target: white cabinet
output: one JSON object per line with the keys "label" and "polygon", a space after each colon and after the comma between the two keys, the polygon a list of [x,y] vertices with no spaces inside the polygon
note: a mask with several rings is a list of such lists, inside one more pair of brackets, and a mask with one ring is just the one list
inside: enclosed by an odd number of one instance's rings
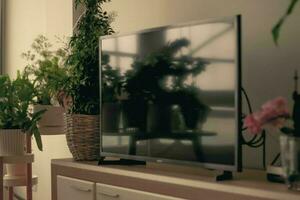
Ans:
{"label": "white cabinet", "polygon": [[175,198],[157,194],[146,192],[130,189],[119,187],[103,184],[97,183],[96,188],[96,200],[180,200],[179,198]]}
{"label": "white cabinet", "polygon": [[181,200],[181,199],[157,194],[130,189],[110,185],[102,184],[98,183],[96,184],[92,182],[71,178],[63,176],[57,176],[57,200],[95,200],[95,195],[97,200]]}
{"label": "white cabinet", "polygon": [[67,177],[61,176],[57,176],[57,200],[94,200],[95,192],[95,183]]}

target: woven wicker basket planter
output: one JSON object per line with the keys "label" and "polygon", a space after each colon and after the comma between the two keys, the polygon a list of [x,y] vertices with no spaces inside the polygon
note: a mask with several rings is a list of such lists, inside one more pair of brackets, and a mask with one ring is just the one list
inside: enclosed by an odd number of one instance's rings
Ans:
{"label": "woven wicker basket planter", "polygon": [[64,114],[65,125],[65,129],[67,142],[69,149],[73,156],[76,161],[87,161],[98,160],[100,156],[100,144],[99,119],[99,115],[87,115],[73,114],[75,115],[68,114]]}

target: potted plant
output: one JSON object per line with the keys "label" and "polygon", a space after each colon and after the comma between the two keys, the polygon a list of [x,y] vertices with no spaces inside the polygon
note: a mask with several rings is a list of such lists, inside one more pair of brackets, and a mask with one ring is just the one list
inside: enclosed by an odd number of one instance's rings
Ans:
{"label": "potted plant", "polygon": [[99,158],[99,125],[100,103],[99,70],[99,37],[113,33],[110,23],[112,18],[107,13],[102,10],[102,4],[109,1],[107,0],[76,0],[75,3],[76,7],[81,4],[86,8],[76,25],[74,33],[70,40],[69,45],[70,54],[68,55],[66,63],[70,70],[70,76],[64,88],[66,95],[72,97],[72,103],[65,118],[67,135],[66,135],[69,148],[75,160],[95,160]]}
{"label": "potted plant", "polygon": [[[34,136],[39,150],[43,150],[42,142],[39,130],[37,124],[45,110],[40,111],[35,113],[30,113],[28,107],[33,102],[34,94],[34,86],[27,77],[18,73],[17,78],[13,81],[6,75],[1,75],[0,78],[0,155],[23,155],[25,152],[25,133],[27,133]],[[20,164],[12,164],[7,166],[7,170],[9,175],[24,175],[25,171],[24,165]]]}
{"label": "potted plant", "polygon": [[249,129],[251,133],[256,134],[260,133],[263,128],[272,127],[279,129],[282,134],[280,136],[280,144],[281,150],[279,155],[281,156],[281,166],[283,170],[283,175],[290,189],[300,190],[299,184],[300,180],[300,96],[295,90],[293,97],[295,103],[294,105],[293,114],[290,114],[287,104],[287,100],[282,97],[279,97],[269,101],[262,105],[261,110],[252,114],[248,115],[245,119],[245,126]]}
{"label": "potted plant", "polygon": [[55,51],[51,51],[50,49],[52,46],[46,37],[39,35],[34,41],[32,45],[32,51],[28,51],[25,53],[23,53],[23,57],[28,61],[28,65],[25,68],[23,73],[30,77],[35,89],[35,101],[33,105],[33,112],[38,112],[42,110],[47,110],[41,119],[38,124],[41,134],[60,134],[64,133],[63,129],[64,125],[63,120],[63,115],[64,111],[63,107],[59,106],[57,101],[57,97],[63,86],[67,78],[67,73],[66,68],[63,67],[64,61],[66,55],[66,51],[62,48]]}

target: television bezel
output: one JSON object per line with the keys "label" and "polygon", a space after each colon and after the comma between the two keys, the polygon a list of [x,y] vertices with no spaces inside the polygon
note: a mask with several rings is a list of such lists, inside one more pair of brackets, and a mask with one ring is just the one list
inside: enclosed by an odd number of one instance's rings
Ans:
{"label": "television bezel", "polygon": [[[168,29],[169,28],[176,28],[191,25],[211,23],[229,22],[234,24],[234,29],[237,35],[236,42],[237,46],[236,59],[236,84],[235,89],[236,127],[237,128],[236,133],[235,158],[235,165],[227,165],[223,164],[211,163],[196,161],[188,161],[172,159],[154,157],[123,154],[107,152],[103,151],[102,146],[102,135],[101,122],[100,125],[100,157],[114,157],[122,159],[126,159],[142,161],[147,161],[161,163],[177,164],[190,165],[198,166],[210,169],[229,171],[235,171],[239,172],[242,171],[242,131],[242,119],[241,121],[242,113],[241,91],[242,87],[241,76],[241,64],[241,49],[241,15],[236,15],[234,16],[209,19],[194,21],[186,23],[182,23],[146,29],[128,33],[108,35],[99,37],[99,63],[100,91],[100,110],[102,110],[102,95],[101,91],[102,85],[102,80],[101,53],[102,40],[112,38],[116,38],[118,37],[150,32]],[[100,120],[102,121],[101,113],[100,115]]]}

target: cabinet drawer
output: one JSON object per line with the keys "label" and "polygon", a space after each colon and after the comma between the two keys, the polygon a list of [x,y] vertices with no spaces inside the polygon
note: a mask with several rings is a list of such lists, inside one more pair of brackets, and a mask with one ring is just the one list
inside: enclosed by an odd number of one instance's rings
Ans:
{"label": "cabinet drawer", "polygon": [[96,188],[96,194],[97,200],[183,200],[181,199],[167,196],[146,192],[130,189],[119,187],[103,184],[97,183]]}
{"label": "cabinet drawer", "polygon": [[61,176],[57,176],[57,199],[60,200],[94,200],[95,192],[95,183],[67,177]]}

